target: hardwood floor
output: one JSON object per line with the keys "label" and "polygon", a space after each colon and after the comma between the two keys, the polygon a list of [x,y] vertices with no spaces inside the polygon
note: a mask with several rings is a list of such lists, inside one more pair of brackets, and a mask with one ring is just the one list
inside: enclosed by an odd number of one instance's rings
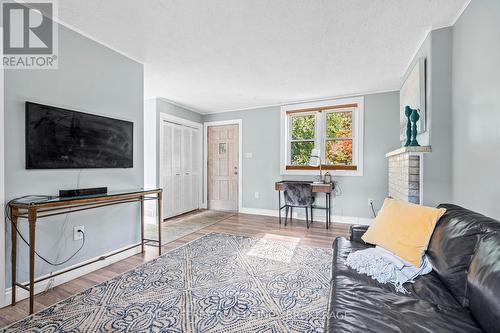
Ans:
{"label": "hardwood floor", "polygon": [[[284,240],[291,237],[295,241],[299,238],[299,244],[303,245],[330,248],[335,237],[340,236],[347,236],[349,232],[349,225],[332,223],[330,230],[325,230],[325,224],[321,222],[315,222],[308,231],[304,221],[295,220],[286,226],[279,225],[277,217],[272,217],[243,214],[236,215],[174,241],[163,246],[164,253],[211,232],[220,232],[257,237],[265,237],[269,239]],[[130,257],[60,285],[40,294],[35,297],[35,312],[47,307],[97,284],[110,279],[156,257],[158,248],[147,246],[144,254],[138,254]],[[28,316],[28,303],[27,298],[13,306],[8,306],[0,309],[0,328]]]}

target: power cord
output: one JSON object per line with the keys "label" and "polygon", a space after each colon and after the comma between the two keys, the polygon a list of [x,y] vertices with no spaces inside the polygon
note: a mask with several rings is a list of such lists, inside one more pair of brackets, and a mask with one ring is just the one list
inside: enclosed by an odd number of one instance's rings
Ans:
{"label": "power cord", "polygon": [[[66,263],[76,256],[81,250],[84,246],[86,241],[85,237],[85,233],[81,230],[78,231],[83,235],[82,239],[82,243],[79,249],[72,255],[67,259],[63,261],[58,263],[54,263],[50,261],[42,256],[35,250],[35,254],[42,260],[48,264],[52,266],[58,266],[62,265]],[[9,214],[9,211],[7,207],[9,207],[11,203],[17,200],[27,197],[27,196],[24,197],[16,198],[9,201],[5,206],[5,217],[10,221],[11,225],[16,231],[16,232],[27,246],[29,247],[29,244],[19,230],[15,224],[13,223],[12,218]]]}
{"label": "power cord", "polygon": [[373,201],[371,201],[370,204],[374,219],[375,217],[376,219],[376,215],[377,216],[373,205]]}

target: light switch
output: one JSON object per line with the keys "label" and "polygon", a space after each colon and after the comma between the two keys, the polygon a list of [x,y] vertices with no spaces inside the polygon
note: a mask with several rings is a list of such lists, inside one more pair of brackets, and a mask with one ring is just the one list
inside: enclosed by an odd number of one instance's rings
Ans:
{"label": "light switch", "polygon": [[245,154],[245,158],[252,158],[253,157],[253,153],[252,152],[248,152],[246,153]]}

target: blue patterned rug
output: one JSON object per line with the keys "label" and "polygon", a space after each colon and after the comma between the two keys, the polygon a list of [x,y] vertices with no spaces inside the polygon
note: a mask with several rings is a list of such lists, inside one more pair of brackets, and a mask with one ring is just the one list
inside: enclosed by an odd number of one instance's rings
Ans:
{"label": "blue patterned rug", "polygon": [[5,328],[0,332],[225,332],[322,332],[328,297],[332,255],[331,250],[300,246],[295,242],[280,242],[263,238],[252,238],[220,233],[212,233],[165,254],[130,271],[95,286]]}

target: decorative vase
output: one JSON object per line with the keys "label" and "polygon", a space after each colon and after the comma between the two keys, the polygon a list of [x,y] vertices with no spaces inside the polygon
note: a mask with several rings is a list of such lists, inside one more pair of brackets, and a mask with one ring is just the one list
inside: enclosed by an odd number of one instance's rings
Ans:
{"label": "decorative vase", "polygon": [[413,109],[411,114],[410,119],[412,123],[412,139],[410,145],[411,146],[420,146],[416,139],[417,135],[417,127],[416,123],[417,123],[420,117],[420,116],[417,109]]}
{"label": "decorative vase", "polygon": [[405,116],[407,117],[406,136],[407,137],[406,142],[404,145],[406,148],[406,146],[410,146],[411,140],[411,132],[412,134],[411,128],[411,124],[410,117],[412,113],[413,109],[412,109],[408,106],[406,106],[405,109]]}

